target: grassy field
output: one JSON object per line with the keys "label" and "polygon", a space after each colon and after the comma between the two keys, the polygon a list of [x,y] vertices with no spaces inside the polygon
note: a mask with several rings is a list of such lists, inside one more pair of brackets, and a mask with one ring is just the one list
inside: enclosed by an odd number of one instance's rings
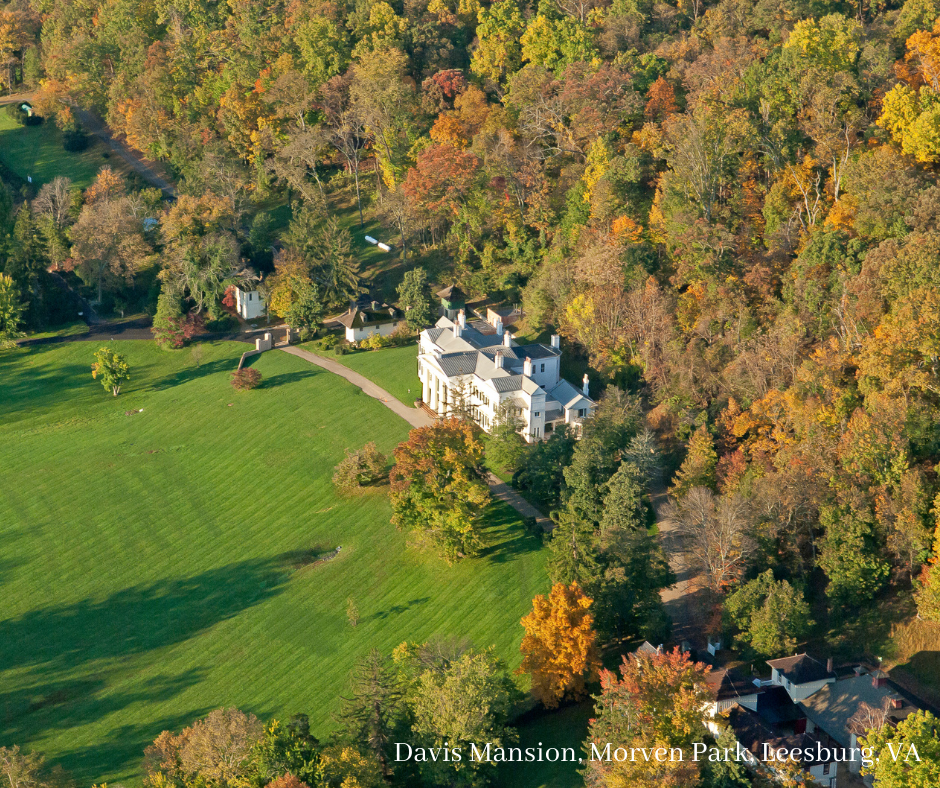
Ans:
{"label": "grassy field", "polygon": [[365,376],[410,407],[414,405],[415,400],[420,399],[422,394],[420,380],[417,375],[417,346],[413,344],[402,347],[388,348],[372,351],[361,351],[339,355],[321,348],[315,342],[302,345],[311,352],[331,359]]}
{"label": "grassy field", "polygon": [[[519,622],[535,594],[547,591],[543,553],[509,508],[495,507],[490,513],[489,548],[482,557],[453,566],[407,548],[406,537],[389,525],[390,509],[384,490],[340,500],[332,490],[331,474],[344,449],[373,440],[387,453],[407,434],[407,425],[352,385],[289,355],[271,351],[253,360],[266,379],[262,389],[234,393],[227,381],[244,346],[234,343],[206,344],[198,364],[192,352],[160,353],[148,342],[115,342],[128,357],[134,378],[115,400],[88,373],[95,344],[76,342],[15,350],[3,355],[0,382],[0,595],[0,742],[42,750],[76,774],[80,781],[138,782],[142,748],[163,729],[177,729],[214,708],[232,704],[265,718],[307,712],[318,735],[328,732],[352,663],[373,646],[387,652],[401,642],[451,634],[490,646],[515,667],[522,633]],[[329,563],[309,565],[310,556],[341,546],[341,554]],[[362,619],[354,629],[344,615],[348,598],[356,601]]]}
{"label": "grassy field", "polygon": [[61,175],[70,178],[76,186],[84,188],[90,185],[103,165],[123,173],[127,168],[118,156],[106,156],[107,148],[94,137],[89,136],[89,146],[84,152],[70,153],[63,149],[61,134],[53,122],[45,122],[38,126],[20,126],[6,114],[5,109],[0,109],[0,158],[11,170],[24,179],[32,177],[34,185],[38,187]]}

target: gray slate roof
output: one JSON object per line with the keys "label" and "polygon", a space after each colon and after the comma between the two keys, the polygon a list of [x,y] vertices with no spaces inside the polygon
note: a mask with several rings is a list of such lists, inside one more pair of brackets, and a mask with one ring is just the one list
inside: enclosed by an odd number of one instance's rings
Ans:
{"label": "gray slate roof", "polygon": [[824,664],[804,653],[794,656],[767,661],[768,665],[776,670],[792,683],[797,685],[821,681],[835,675],[828,672]]}
{"label": "gray slate roof", "polygon": [[882,709],[886,698],[902,698],[904,702],[901,709],[890,709],[889,718],[895,723],[914,711],[917,707],[910,697],[900,692],[896,686],[888,683],[876,688],[871,674],[840,679],[827,685],[798,704],[812,722],[824,730],[842,746],[849,747],[851,731],[848,720],[856,713],[863,702],[877,709]]}

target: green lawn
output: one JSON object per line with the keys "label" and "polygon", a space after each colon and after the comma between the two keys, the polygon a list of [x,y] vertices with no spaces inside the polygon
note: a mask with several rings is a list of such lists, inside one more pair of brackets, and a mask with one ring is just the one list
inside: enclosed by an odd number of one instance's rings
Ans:
{"label": "green lawn", "polygon": [[[593,714],[593,703],[588,701],[549,713],[543,713],[521,723],[518,730],[519,740],[515,746],[525,749],[542,747],[543,751],[553,747],[557,749],[574,748],[576,757],[586,759],[582,746],[587,737],[588,723]],[[498,785],[508,788],[583,788],[585,782],[579,771],[585,767],[581,762],[544,762],[508,763],[501,766],[498,775]]]}
{"label": "green lawn", "polygon": [[125,171],[124,162],[117,156],[104,156],[108,149],[95,138],[89,135],[89,147],[84,151],[77,153],[69,153],[62,148],[61,133],[53,122],[47,121],[38,126],[20,126],[6,114],[5,109],[0,109],[0,158],[11,170],[24,179],[32,177],[34,186],[40,186],[60,175],[70,178],[76,186],[84,188],[90,185],[101,168],[106,165],[115,170]]}
{"label": "green lawn", "polygon": [[368,350],[338,355],[330,351],[325,351],[314,342],[304,344],[303,347],[313,353],[327,357],[361,374],[383,388],[403,403],[410,407],[422,396],[421,383],[417,375],[417,345],[413,344],[402,347],[386,348],[379,350]]}
{"label": "green lawn", "polygon": [[[318,735],[327,733],[353,661],[374,646],[386,652],[402,642],[452,634],[495,649],[513,666],[519,665],[520,617],[529,610],[532,596],[547,591],[543,554],[510,509],[495,506],[490,513],[490,547],[484,556],[452,566],[406,547],[406,537],[389,525],[390,509],[384,490],[348,499],[336,498],[329,478],[344,449],[373,440],[388,453],[409,429],[379,403],[331,374],[278,351],[251,360],[266,378],[261,390],[236,394],[227,383],[244,346],[236,343],[206,344],[198,367],[191,352],[161,353],[149,342],[114,342],[128,357],[134,378],[115,400],[88,373],[95,344],[80,342],[20,349],[3,354],[0,386],[0,600],[0,742],[45,751],[87,784],[98,781],[138,783],[142,749],[163,729],[177,729],[217,706],[234,705],[265,718],[307,712]],[[339,558],[318,566],[302,566],[305,556],[343,545]],[[351,628],[344,613],[351,596],[360,610],[360,625]]]}

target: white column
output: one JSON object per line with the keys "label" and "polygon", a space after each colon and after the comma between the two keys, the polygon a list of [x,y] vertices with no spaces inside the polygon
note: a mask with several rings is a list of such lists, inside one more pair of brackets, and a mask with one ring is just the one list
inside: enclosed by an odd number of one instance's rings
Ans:
{"label": "white column", "polygon": [[430,373],[426,366],[422,371],[422,401],[428,404],[429,388],[428,381]]}

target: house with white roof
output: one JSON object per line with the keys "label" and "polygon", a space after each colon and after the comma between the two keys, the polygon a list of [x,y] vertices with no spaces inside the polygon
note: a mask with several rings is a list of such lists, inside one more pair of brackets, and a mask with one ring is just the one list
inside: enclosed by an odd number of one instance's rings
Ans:
{"label": "house with white roof", "polygon": [[511,401],[524,425],[520,434],[529,443],[544,439],[561,425],[570,425],[578,432],[582,421],[591,415],[596,403],[590,398],[587,374],[580,390],[560,377],[560,338],[553,335],[550,346],[538,343],[519,345],[503,326],[500,316],[494,311],[490,322],[480,320],[468,325],[464,309],[459,309],[454,319],[442,315],[433,328],[422,330],[419,342],[418,373],[422,383],[422,400],[431,410],[444,417],[453,414],[457,402],[483,430],[489,431],[495,423],[497,411],[504,402]]}

